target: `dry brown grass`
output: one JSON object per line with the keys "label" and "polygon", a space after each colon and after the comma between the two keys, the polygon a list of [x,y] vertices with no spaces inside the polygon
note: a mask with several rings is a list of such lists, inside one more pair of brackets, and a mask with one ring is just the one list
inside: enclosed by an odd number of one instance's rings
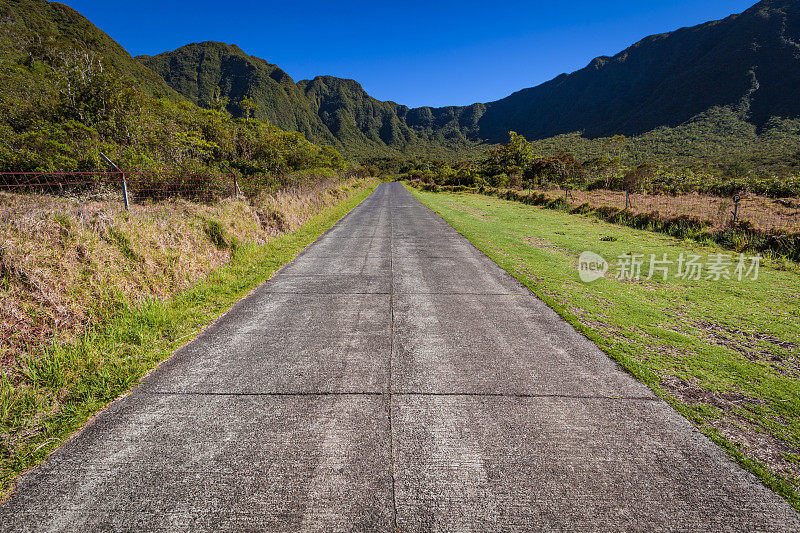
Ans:
{"label": "dry brown grass", "polygon": [[[664,195],[631,194],[632,210],[634,214],[657,212],[665,219],[685,215],[710,222],[715,230],[725,229],[730,223],[734,206],[732,199],[709,195],[694,193],[676,196]],[[781,231],[792,233],[800,233],[800,199],[776,199],[750,194],[742,195],[739,207],[739,219],[749,222],[753,228],[766,232]],[[622,191],[602,190],[590,191],[575,190],[571,192],[570,204],[574,206],[587,203],[593,207],[613,206],[621,209],[625,207],[625,193]],[[563,191],[554,189],[536,190],[552,198],[563,196]]]}
{"label": "dry brown grass", "polygon": [[[9,370],[17,357],[35,353],[54,340],[64,340],[85,332],[90,326],[126,304],[135,304],[149,298],[163,299],[173,296],[229,260],[235,243],[253,242],[261,244],[281,233],[297,228],[324,206],[338,202],[356,182],[340,183],[330,179],[316,185],[242,201],[230,199],[209,206],[180,200],[132,206],[128,213],[118,201],[85,201],[75,198],[0,193],[0,369]],[[224,243],[214,243],[209,225],[222,229]]]}

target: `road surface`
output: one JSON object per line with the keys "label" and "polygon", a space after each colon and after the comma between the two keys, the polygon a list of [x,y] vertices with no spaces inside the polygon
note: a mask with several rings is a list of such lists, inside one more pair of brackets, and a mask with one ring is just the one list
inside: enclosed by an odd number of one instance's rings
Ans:
{"label": "road surface", "polygon": [[397,184],[385,184],[301,255],[152,373],[135,391],[114,403],[42,465],[25,475],[14,494],[0,509],[0,529],[48,531],[134,530],[389,531],[631,530],[650,531],[799,531],[798,514],[642,385],[620,370],[609,358]]}

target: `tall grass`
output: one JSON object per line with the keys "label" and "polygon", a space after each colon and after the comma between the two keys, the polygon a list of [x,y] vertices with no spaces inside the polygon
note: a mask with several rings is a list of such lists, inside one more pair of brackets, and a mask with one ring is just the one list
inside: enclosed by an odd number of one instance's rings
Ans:
{"label": "tall grass", "polygon": [[[232,304],[269,277],[371,192],[375,182],[358,180],[308,195],[285,194],[281,199],[273,197],[274,209],[283,202],[290,230],[276,235],[260,228],[258,216],[252,214],[256,225],[245,225],[255,232],[249,235],[225,224],[211,225],[213,236],[206,234],[202,223],[196,231],[208,245],[198,249],[226,259],[220,262],[208,260],[197,279],[173,292],[146,292],[142,286],[138,292],[127,294],[119,290],[123,285],[137,287],[129,279],[146,271],[140,264],[155,260],[155,252],[147,248],[137,250],[142,261],[123,260],[123,284],[110,282],[103,288],[114,294],[107,304],[93,311],[88,304],[82,311],[90,320],[77,323],[67,334],[54,339],[52,330],[47,330],[38,341],[6,346],[6,356],[0,377],[0,496],[7,491],[19,473],[41,461],[92,415],[130,388],[146,373]],[[165,280],[185,274],[178,261],[162,264],[163,276],[153,281],[169,285]],[[187,251],[175,240],[181,233],[161,234],[162,241],[174,244],[173,254]],[[174,206],[176,221],[191,205],[179,204]],[[57,265],[63,248],[50,248],[56,259],[50,265]],[[35,310],[38,296],[29,294],[29,307]],[[21,298],[24,294],[14,282],[17,289],[11,296]],[[244,206],[234,205],[242,217]],[[239,239],[235,247],[230,245],[235,235]],[[227,243],[223,251],[217,247],[223,242]]]}
{"label": "tall grass", "polygon": [[736,252],[758,253],[800,261],[800,232],[791,233],[787,231],[776,229],[770,231],[756,228],[748,221],[739,221],[735,223],[729,220],[724,225],[709,219],[702,219],[685,214],[675,214],[669,211],[665,213],[659,211],[639,212],[610,205],[593,205],[587,201],[576,205],[565,198],[562,193],[558,196],[542,192],[484,187],[474,188],[463,186],[441,186],[433,184],[423,184],[411,182],[410,185],[432,192],[470,192],[552,209],[564,210],[576,214],[593,215],[604,221],[640,229],[664,233],[680,239],[688,239],[713,242]]}

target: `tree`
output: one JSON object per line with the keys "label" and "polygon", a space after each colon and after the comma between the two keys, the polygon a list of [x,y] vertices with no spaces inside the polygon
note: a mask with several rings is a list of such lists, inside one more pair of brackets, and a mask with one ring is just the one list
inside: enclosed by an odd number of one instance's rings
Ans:
{"label": "tree", "polygon": [[626,146],[627,138],[623,135],[615,135],[609,139],[602,145],[605,152],[605,157],[608,162],[608,166],[605,170],[606,184],[606,189],[610,188],[611,180],[620,168]]}
{"label": "tree", "polygon": [[252,97],[246,96],[241,99],[239,106],[243,111],[246,118],[253,118],[255,114],[259,109],[259,107]]}
{"label": "tree", "polygon": [[538,159],[531,164],[529,170],[529,175],[534,177],[540,181],[543,180],[551,181],[564,190],[565,198],[569,195],[570,190],[581,186],[585,180],[585,172],[582,166],[571,154],[562,151],[551,157]]}
{"label": "tree", "polygon": [[626,146],[627,140],[624,135],[616,135],[605,141],[603,146],[606,156],[610,160],[615,160],[618,162],[622,160]]}
{"label": "tree", "polygon": [[94,127],[104,125],[113,127],[117,121],[123,122],[139,115],[142,106],[143,94],[135,86],[134,82],[104,68],[102,61],[92,52],[72,50],[68,52],[60,52],[58,61],[50,65],[57,77],[60,102],[58,113],[61,118],[74,119],[87,126]]}
{"label": "tree", "polygon": [[623,177],[623,186],[625,189],[625,210],[632,206],[630,199],[630,192],[638,189],[645,181],[653,176],[653,169],[651,165],[644,163],[626,172]]}
{"label": "tree", "polygon": [[221,89],[218,85],[215,89],[213,99],[209,106],[212,109],[218,112],[223,113],[227,113],[227,107],[229,103],[229,99],[222,97]]}
{"label": "tree", "polygon": [[522,175],[533,159],[533,150],[531,145],[523,136],[516,133],[517,132],[509,131],[509,143],[487,150],[481,165],[483,172],[488,176],[494,176],[502,174],[511,175]]}

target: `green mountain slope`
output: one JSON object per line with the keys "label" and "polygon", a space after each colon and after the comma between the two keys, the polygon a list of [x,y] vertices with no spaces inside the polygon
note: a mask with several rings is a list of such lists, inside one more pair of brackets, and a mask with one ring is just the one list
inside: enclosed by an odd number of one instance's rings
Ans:
{"label": "green mountain slope", "polygon": [[169,85],[196,104],[208,107],[221,98],[227,99],[227,110],[235,116],[244,116],[244,110],[240,104],[242,99],[248,95],[259,105],[254,117],[266,120],[282,128],[301,132],[319,141],[333,143],[336,139],[324,126],[294,82],[284,71],[262,59],[249,56],[236,46],[213,42],[187,45],[174,52],[153,56],[138,56],[136,59],[163,77]]}
{"label": "green mountain slope", "polygon": [[169,87],[160,76],[133,59],[126,50],[75,10],[62,4],[37,0],[4,0],[0,5],[0,52],[5,59],[13,59],[30,64],[35,60],[47,60],[51,63],[84,60],[87,54],[91,57],[102,58],[104,67],[123,75],[137,79],[149,93],[183,99]]}
{"label": "green mountain slope", "polygon": [[621,133],[629,135],[639,134],[661,126],[676,126],[715,106],[726,106],[736,110],[742,118],[759,127],[765,125],[773,115],[792,119],[800,114],[800,0],[765,0],[743,13],[725,19],[646,38],[613,57],[598,57],[585,68],[569,75],[564,74],[542,85],[521,91],[489,105],[480,122],[480,134],[485,139],[500,140],[512,129],[532,138],[541,138],[572,131],[582,131],[590,137]]}
{"label": "green mountain slope", "polygon": [[294,83],[288,75],[275,66],[246,54],[236,47],[210,42],[189,45],[157,56],[139,58],[162,76],[172,87],[199,105],[205,105],[218,86],[232,113],[242,113],[238,105],[243,96],[251,96],[259,106],[259,115],[284,128],[301,131],[318,141],[331,142],[351,153],[375,153],[464,150],[478,143],[502,143],[511,129],[535,140],[578,130],[593,138],[621,133],[633,136],[662,126],[677,126],[715,107],[728,107],[749,123],[761,128],[774,116],[792,118],[800,116],[800,0],[764,0],[740,15],[646,38],[613,57],[598,57],[585,68],[571,74],[565,74],[539,86],[522,90],[496,102],[460,107],[410,109],[392,102],[381,102],[369,96],[357,82],[326,76]]}
{"label": "green mountain slope", "polygon": [[[152,56],[138,56],[137,59],[161,75],[171,87],[199,105],[210,106],[221,97],[227,100],[226,109],[237,117],[246,113],[241,104],[243,97],[251,98],[257,106],[255,117],[267,120],[282,128],[301,132],[316,142],[329,143],[353,155],[378,154],[388,155],[400,152],[425,154],[450,152],[475,145],[464,132],[474,127],[480,112],[470,108],[410,109],[392,102],[383,102],[369,96],[356,81],[328,76],[321,76],[295,83],[284,71],[262,59],[248,55],[236,46],[215,42],[192,43],[174,51]],[[469,122],[462,128],[457,120],[463,115]]]}
{"label": "green mountain slope", "polygon": [[5,0],[0,6],[0,171],[93,170],[106,167],[98,154],[106,153],[127,169],[198,171],[219,170],[222,160],[248,174],[279,174],[321,166],[339,166],[343,162],[337,152],[312,145],[298,132],[287,133],[270,124],[258,120],[234,118],[223,112],[198,107],[169,87],[161,76],[132,57],[108,36],[71,8],[42,0]]}

